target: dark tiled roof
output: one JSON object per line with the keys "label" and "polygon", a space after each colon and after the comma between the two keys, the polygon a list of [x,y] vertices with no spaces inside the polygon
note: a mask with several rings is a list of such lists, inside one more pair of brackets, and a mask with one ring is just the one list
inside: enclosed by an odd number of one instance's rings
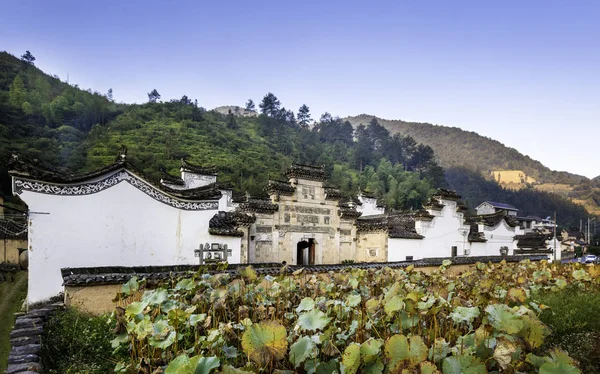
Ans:
{"label": "dark tiled roof", "polygon": [[388,236],[391,238],[418,239],[423,239],[424,237],[416,232],[415,225],[415,220],[413,215],[409,214],[397,214],[395,215],[390,215],[388,219],[388,225],[389,229]]}
{"label": "dark tiled roof", "polygon": [[531,249],[547,249],[546,242],[550,237],[549,235],[534,233],[527,233],[529,234],[515,236],[515,240],[517,240],[517,246],[522,249],[524,248]]}
{"label": "dark tiled roof", "polygon": [[246,226],[255,222],[255,217],[239,212],[230,212],[220,211],[211,218],[209,222],[209,233],[213,235],[235,236],[239,237],[243,236],[243,232],[237,228],[240,226]]}
{"label": "dark tiled roof", "polygon": [[485,234],[483,232],[479,232],[478,230],[478,226],[475,222],[470,225],[470,231],[468,237],[468,241],[471,242],[486,242]]}
{"label": "dark tiled roof", "polygon": [[343,219],[356,219],[358,218],[363,214],[354,208],[349,207],[341,206],[338,211],[339,216]]}
{"label": "dark tiled roof", "polygon": [[430,200],[426,205],[425,203],[424,208],[429,209],[441,211],[443,209],[444,205],[437,200],[435,199],[430,199]]}
{"label": "dark tiled roof", "polygon": [[297,164],[293,164],[285,173],[286,177],[291,178],[299,178],[308,180],[321,181],[325,181],[327,178],[325,171],[324,166],[317,166]]}
{"label": "dark tiled roof", "polygon": [[183,159],[181,159],[181,170],[197,174],[204,175],[212,175],[216,176],[217,174],[217,168],[214,166],[201,166],[193,164]]}
{"label": "dark tiled roof", "polygon": [[456,211],[459,212],[465,212],[469,209],[467,205],[461,202],[459,202],[458,204],[457,202]]}
{"label": "dark tiled roof", "polygon": [[245,212],[256,213],[273,213],[278,211],[279,207],[277,204],[273,204],[270,200],[258,200],[253,199],[238,203],[241,211]]}
{"label": "dark tiled roof", "polygon": [[387,215],[372,215],[359,218],[356,223],[358,232],[377,232],[388,231],[388,219]]}
{"label": "dark tiled roof", "polygon": [[162,169],[161,170],[161,181],[162,183],[166,183],[174,185],[184,186],[185,182],[178,176],[174,176],[166,172],[166,170]]}
{"label": "dark tiled roof", "polygon": [[432,221],[435,217],[425,210],[418,210],[420,211],[411,212],[411,213],[415,220],[430,221]]}
{"label": "dark tiled roof", "polygon": [[325,187],[325,190],[326,200],[339,200],[343,198],[344,196],[342,192],[338,189],[334,187]]}
{"label": "dark tiled roof", "polygon": [[503,219],[509,227],[514,227],[518,226],[518,221],[516,217],[508,215],[505,211],[499,211],[493,214],[479,215],[473,217],[473,221],[482,223],[487,226],[495,226],[499,224]]}
{"label": "dark tiled roof", "polygon": [[460,195],[456,193],[456,191],[439,188],[436,191],[433,195],[434,198],[439,198],[449,200],[454,200],[456,201],[461,199]]}
{"label": "dark tiled roof", "polygon": [[518,211],[518,209],[511,205],[506,203],[502,203],[487,201],[481,204],[483,204],[487,203],[491,205],[496,208],[510,210]]}
{"label": "dark tiled roof", "polygon": [[31,160],[18,155],[14,155],[8,165],[9,174],[13,176],[53,183],[64,184],[70,184],[81,183],[122,169],[127,170],[142,179],[148,184],[161,191],[174,197],[186,200],[217,200],[221,198],[222,194],[217,188],[216,184],[209,185],[187,190],[174,189],[152,180],[130,162],[126,160],[126,150],[123,150],[114,163],[98,170],[83,174],[69,174],[59,170],[41,164],[35,160]]}
{"label": "dark tiled roof", "polygon": [[291,186],[289,182],[278,181],[274,180],[269,180],[268,184],[266,188],[266,191],[271,194],[288,195],[293,195],[296,189],[295,187]]}
{"label": "dark tiled roof", "polygon": [[[125,283],[134,276],[144,280],[151,285],[202,271],[206,273],[228,273],[235,277],[239,274],[238,269],[251,265],[259,275],[274,274],[280,274],[282,270],[282,265],[278,263],[255,263],[253,264],[231,264],[224,270],[217,270],[217,266],[180,265],[170,266],[124,267],[66,268],[61,269],[64,286],[93,286],[105,284],[121,284]],[[345,269],[374,269],[387,267],[392,268],[403,268],[411,266],[418,267],[429,267],[442,265],[444,260],[451,260],[452,264],[474,264],[478,262],[489,263],[499,263],[503,261],[513,263],[525,260],[535,261],[546,260],[548,256],[542,255],[528,254],[517,256],[462,256],[450,258],[429,258],[413,261],[342,264],[304,266],[300,265],[288,265],[287,271],[292,272],[303,268],[306,272],[315,273],[334,271],[339,271]]]}

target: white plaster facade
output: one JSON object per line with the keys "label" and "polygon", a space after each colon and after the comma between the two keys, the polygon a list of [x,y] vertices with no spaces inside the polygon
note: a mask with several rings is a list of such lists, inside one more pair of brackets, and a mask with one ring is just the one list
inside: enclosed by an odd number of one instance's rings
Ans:
{"label": "white plaster facade", "polygon": [[[208,203],[206,209],[181,209],[154,198],[127,181],[123,181],[94,193],[78,195],[64,195],[53,193],[49,189],[46,193],[26,188],[22,190],[20,196],[27,204],[30,210],[29,225],[29,279],[28,302],[32,303],[47,299],[62,292],[62,279],[60,269],[70,267],[175,265],[186,264],[197,264],[200,260],[193,255],[201,243],[226,243],[233,254],[227,259],[231,263],[239,263],[241,259],[241,238],[209,235],[209,222],[221,206],[226,206],[228,196],[224,195],[221,200]],[[125,169],[113,173],[126,173],[159,194],[157,189]],[[90,184],[108,178],[110,174],[85,183]],[[57,185],[58,191],[66,191]]]}
{"label": "white plaster facade", "polygon": [[359,195],[358,198],[361,203],[361,205],[356,206],[356,210],[361,213],[363,217],[382,214],[386,213],[384,207],[378,205],[376,198],[366,197],[362,195]]}

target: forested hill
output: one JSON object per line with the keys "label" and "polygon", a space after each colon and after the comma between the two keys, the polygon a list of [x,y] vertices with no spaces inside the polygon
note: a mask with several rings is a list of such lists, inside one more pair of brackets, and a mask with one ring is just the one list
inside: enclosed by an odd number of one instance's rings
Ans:
{"label": "forested hill", "polygon": [[363,114],[358,116],[343,118],[355,126],[368,123],[374,118],[391,132],[410,136],[418,142],[428,145],[433,149],[441,166],[445,168],[459,167],[486,174],[493,170],[522,170],[529,176],[541,182],[566,183],[570,184],[585,181],[586,177],[564,172],[552,171],[541,163],[495,140],[470,131],[466,131],[456,127],[451,127],[422,123],[383,119],[370,115]]}
{"label": "forested hill", "polygon": [[[83,90],[44,73],[35,67],[33,56],[26,54],[19,59],[7,53],[0,54],[0,192],[11,201],[11,186],[5,165],[13,151],[74,173],[93,170],[113,162],[122,145],[128,146],[128,158],[150,178],[158,180],[164,171],[177,175],[182,157],[197,164],[218,166],[220,183],[231,186],[237,193],[250,192],[253,196],[263,195],[268,179],[279,179],[292,162],[323,165],[330,176],[329,183],[349,195],[363,191],[375,195],[391,210],[419,209],[437,187],[447,187],[446,172],[438,165],[432,147],[418,142],[410,136],[393,134],[375,119],[354,129],[350,122],[327,114],[313,120],[308,106],[303,105],[296,111],[286,109],[274,94],[268,92],[256,106],[250,99],[242,109],[232,106],[217,111],[204,109],[198,102],[185,95],[178,99],[162,102],[158,89],[148,93],[148,102],[140,105],[115,103],[112,90],[105,93]],[[558,210],[564,226],[576,225],[585,215],[583,209],[564,199],[539,193],[523,213],[543,215],[549,210]],[[488,189],[485,195],[467,195],[472,208],[482,202],[478,199],[502,200],[502,190]],[[453,188],[461,180],[460,176],[450,180]],[[517,193],[506,197],[522,196]]]}

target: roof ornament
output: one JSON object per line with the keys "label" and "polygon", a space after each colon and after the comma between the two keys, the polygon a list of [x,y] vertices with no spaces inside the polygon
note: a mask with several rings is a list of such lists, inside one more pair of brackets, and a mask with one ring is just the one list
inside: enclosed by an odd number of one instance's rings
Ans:
{"label": "roof ornament", "polygon": [[120,153],[118,157],[118,161],[125,161],[126,159],[127,151],[127,147],[124,145],[122,145],[121,148]]}

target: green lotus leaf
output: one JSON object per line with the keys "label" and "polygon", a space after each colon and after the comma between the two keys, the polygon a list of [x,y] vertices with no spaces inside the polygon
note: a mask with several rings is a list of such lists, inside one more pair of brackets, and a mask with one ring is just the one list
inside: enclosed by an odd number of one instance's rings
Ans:
{"label": "green lotus leaf", "polygon": [[531,364],[538,369],[545,363],[549,361],[549,359],[544,357],[537,356],[532,353],[528,353],[525,361]]}
{"label": "green lotus leaf", "polygon": [[399,282],[396,282],[385,292],[383,302],[384,304],[388,302],[390,299],[398,294],[398,292],[402,287]]}
{"label": "green lotus leaf", "polygon": [[297,308],[296,307],[296,312],[299,313],[303,311],[309,311],[313,309],[314,309],[315,303],[314,299],[308,297],[304,297],[301,301]]}
{"label": "green lotus leaf", "polygon": [[323,330],[331,320],[331,318],[328,318],[324,313],[316,309],[304,313],[299,316],[297,323],[302,331],[308,330],[310,331]]}
{"label": "green lotus leaf", "polygon": [[249,374],[249,372],[247,371],[242,370],[229,365],[224,365],[221,369],[220,374]]}
{"label": "green lotus leaf", "polygon": [[466,355],[461,355],[459,356],[454,356],[448,357],[443,361],[442,370],[443,374],[487,374],[487,370],[484,364],[475,357]]}
{"label": "green lotus leaf", "polygon": [[396,295],[392,297],[388,300],[388,301],[384,303],[384,310],[388,316],[390,316],[394,313],[403,309],[405,305],[403,300],[400,296]]}
{"label": "green lotus leaf", "polygon": [[363,362],[368,363],[376,360],[380,356],[381,352],[381,348],[383,344],[382,340],[378,339],[371,338],[361,344],[360,349],[361,357]]}
{"label": "green lotus leaf", "polygon": [[429,351],[428,359],[436,363],[442,360],[447,357],[450,353],[450,343],[446,342],[445,338],[437,338],[434,342]]}
{"label": "green lotus leaf", "polygon": [[379,357],[375,360],[365,364],[361,369],[361,373],[370,374],[382,374],[384,369],[384,365],[381,359]]}
{"label": "green lotus leaf", "polygon": [[193,373],[191,370],[189,356],[184,354],[177,357],[169,363],[165,370],[164,374],[180,374]]}
{"label": "green lotus leaf", "polygon": [[122,293],[128,296],[135,292],[135,291],[139,290],[139,284],[137,276],[133,276],[129,281],[122,285],[121,290]]}
{"label": "green lotus leaf", "polygon": [[427,358],[428,350],[420,336],[412,336],[408,339],[406,336],[397,334],[392,336],[385,344],[385,354],[389,361],[389,367],[390,371],[395,372],[400,368],[406,366],[410,366],[414,367]]}
{"label": "green lotus leaf", "polygon": [[306,374],[314,374],[316,371],[319,361],[315,359],[309,359],[311,360],[306,360],[304,364],[304,370]]}
{"label": "green lotus leaf", "polygon": [[346,304],[347,306],[352,308],[357,306],[360,305],[361,301],[361,296],[357,294],[350,294],[346,299]]}
{"label": "green lotus leaf", "polygon": [[551,362],[561,364],[571,365],[575,365],[575,361],[565,352],[559,349],[552,349],[550,352],[550,358]]}
{"label": "green lotus leaf", "polygon": [[195,285],[195,283],[193,279],[191,278],[185,278],[187,279],[183,279],[178,282],[175,287],[175,290],[184,290],[188,291],[193,289]]}
{"label": "green lotus leaf", "polygon": [[330,374],[335,372],[338,371],[338,360],[336,359],[332,359],[327,362],[328,363],[322,363],[324,362],[319,363],[316,369],[316,374]]}
{"label": "green lotus leaf", "polygon": [[422,362],[419,364],[419,368],[420,374],[438,374],[440,373],[436,365],[431,362],[425,361],[426,362]]}
{"label": "green lotus leaf", "polygon": [[152,335],[154,330],[152,322],[150,320],[149,316],[146,315],[141,321],[137,323],[133,331],[137,339],[142,340],[146,338],[147,336]]}
{"label": "green lotus leaf", "polygon": [[451,265],[452,263],[452,261],[447,259],[445,260],[443,260],[442,265],[443,267],[447,267]]}
{"label": "green lotus leaf", "polygon": [[581,374],[581,371],[576,367],[568,364],[560,363],[551,363],[547,362],[541,366],[539,370],[539,374]]}
{"label": "green lotus leaf", "polygon": [[480,311],[478,307],[467,307],[457,306],[454,310],[450,315],[450,317],[454,322],[458,324],[464,322],[468,323],[470,327],[474,319],[480,316]]}
{"label": "green lotus leaf", "polygon": [[224,352],[226,357],[229,358],[235,358],[238,356],[238,352],[236,347],[232,346],[227,346],[226,344],[223,348],[223,352]]}
{"label": "green lotus leaf", "polygon": [[361,361],[360,360],[360,345],[355,343],[351,343],[353,344],[348,345],[344,352],[342,356],[342,369],[345,374],[355,374],[360,366]]}
{"label": "green lotus leaf", "polygon": [[572,272],[572,277],[576,280],[590,280],[590,277],[588,273],[583,269],[579,269]]}
{"label": "green lotus leaf", "polygon": [[555,285],[560,289],[565,289],[568,284],[564,279],[558,278],[559,279],[555,279]]}
{"label": "green lotus leaf", "polygon": [[550,331],[547,326],[542,323],[535,315],[526,314],[521,317],[525,325],[525,327],[522,334],[526,341],[530,344],[532,348],[536,348],[540,347],[543,343],[545,338],[550,335]]}
{"label": "green lotus leaf", "polygon": [[129,335],[126,333],[124,333],[119,335],[111,341],[111,348],[115,349],[119,347],[120,345],[129,341]]}
{"label": "green lotus leaf", "polygon": [[154,323],[153,328],[153,338],[158,339],[165,339],[171,329],[167,321],[163,320],[159,320]]}
{"label": "green lotus leaf", "polygon": [[190,367],[194,369],[189,373],[198,374],[209,374],[212,370],[218,368],[220,365],[220,359],[214,356],[208,357],[195,356],[195,357],[190,358]]}
{"label": "green lotus leaf", "polygon": [[175,331],[170,331],[170,333],[163,339],[157,339],[151,336],[148,340],[149,345],[156,348],[165,349],[169,347],[174,343],[176,338],[176,334]]}
{"label": "green lotus leaf", "polygon": [[126,310],[126,314],[129,316],[134,316],[142,313],[146,306],[140,302],[132,302],[127,306]]}
{"label": "green lotus leaf", "polygon": [[242,348],[250,360],[260,365],[265,365],[276,360],[282,359],[285,355],[287,351],[287,333],[285,327],[276,321],[266,321],[248,326],[242,337]]}
{"label": "green lotus leaf", "polygon": [[521,316],[517,315],[513,309],[504,304],[490,304],[485,309],[488,315],[488,319],[491,325],[497,330],[506,332],[509,334],[516,334],[523,329],[524,323]]}
{"label": "green lotus leaf", "polygon": [[400,314],[401,324],[402,329],[405,330],[409,329],[418,325],[419,321],[419,316],[417,315],[409,316],[406,312],[402,311]]}
{"label": "green lotus leaf", "polygon": [[315,342],[311,338],[307,336],[303,336],[290,346],[289,360],[294,366],[296,368],[308,358],[310,357],[316,347]]}
{"label": "green lotus leaf", "polygon": [[203,322],[206,318],[207,314],[205,313],[201,313],[203,314],[191,314],[189,317],[189,322],[192,327],[197,325],[199,323]]}

